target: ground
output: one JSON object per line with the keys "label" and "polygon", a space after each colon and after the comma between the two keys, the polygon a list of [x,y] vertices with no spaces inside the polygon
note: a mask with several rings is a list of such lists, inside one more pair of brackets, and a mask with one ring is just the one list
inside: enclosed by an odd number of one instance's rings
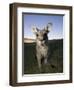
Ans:
{"label": "ground", "polygon": [[35,45],[37,44],[33,43],[24,43],[24,74],[32,74],[47,73],[62,73],[63,71],[63,39],[59,40],[49,40],[49,48],[50,56],[49,54],[47,69],[44,68],[47,66],[42,66],[42,72],[39,71],[38,66],[37,60],[35,54],[36,54]]}

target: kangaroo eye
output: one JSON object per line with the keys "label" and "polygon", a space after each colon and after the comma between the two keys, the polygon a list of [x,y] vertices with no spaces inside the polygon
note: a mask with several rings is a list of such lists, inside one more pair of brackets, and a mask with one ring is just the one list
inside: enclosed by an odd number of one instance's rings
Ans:
{"label": "kangaroo eye", "polygon": [[35,35],[38,37],[38,34]]}
{"label": "kangaroo eye", "polygon": [[44,35],[45,36],[47,36],[46,32]]}
{"label": "kangaroo eye", "polygon": [[47,39],[47,34],[44,34],[44,39]]}

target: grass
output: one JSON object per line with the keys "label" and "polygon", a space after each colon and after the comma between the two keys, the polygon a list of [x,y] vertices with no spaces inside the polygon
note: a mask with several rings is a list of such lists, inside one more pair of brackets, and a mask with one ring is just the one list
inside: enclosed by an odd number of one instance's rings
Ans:
{"label": "grass", "polygon": [[36,54],[35,47],[35,43],[24,43],[24,74],[32,74],[47,73],[62,73],[63,71],[63,40],[62,39],[60,40],[50,40],[49,43],[49,50],[50,54],[48,60],[48,65],[46,66],[42,65],[42,72],[39,72],[39,70],[37,60],[35,54]]}

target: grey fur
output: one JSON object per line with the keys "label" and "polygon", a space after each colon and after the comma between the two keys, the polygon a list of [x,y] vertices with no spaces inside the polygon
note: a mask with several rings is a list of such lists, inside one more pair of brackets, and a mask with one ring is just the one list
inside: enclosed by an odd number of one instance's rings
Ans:
{"label": "grey fur", "polygon": [[48,49],[48,35],[47,34],[49,33],[50,29],[49,30],[50,26],[51,25],[53,24],[50,23],[46,26],[47,27],[41,30],[39,30],[39,29],[34,27],[33,30],[34,34],[35,32],[36,38],[36,55],[39,69],[41,71],[42,64],[41,60],[43,59],[43,64],[46,65],[47,64],[48,54],[49,54],[48,51],[49,47]]}

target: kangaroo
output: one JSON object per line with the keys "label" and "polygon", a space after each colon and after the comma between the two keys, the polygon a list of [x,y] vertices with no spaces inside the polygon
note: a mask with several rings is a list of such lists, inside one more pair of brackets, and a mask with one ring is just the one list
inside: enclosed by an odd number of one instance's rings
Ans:
{"label": "kangaroo", "polygon": [[46,27],[41,30],[36,27],[33,27],[32,30],[34,33],[36,37],[36,54],[38,65],[40,71],[41,73],[42,62],[45,66],[48,62],[47,61],[49,52],[48,54],[48,51],[49,47],[48,49],[48,33],[49,33],[51,29],[52,23],[48,23]]}

